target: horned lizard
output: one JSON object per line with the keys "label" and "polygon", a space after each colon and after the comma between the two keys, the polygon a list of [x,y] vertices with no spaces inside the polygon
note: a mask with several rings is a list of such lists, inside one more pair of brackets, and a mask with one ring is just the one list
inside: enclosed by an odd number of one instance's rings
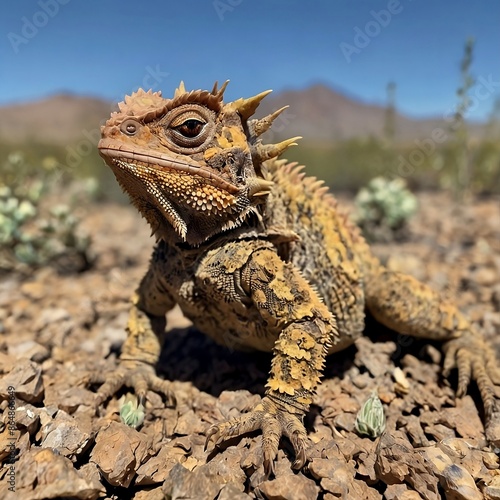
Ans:
{"label": "horned lizard", "polygon": [[388,270],[373,256],[361,234],[319,180],[305,176],[300,165],[277,159],[297,138],[266,145],[259,139],[285,107],[261,119],[251,119],[267,92],[226,103],[222,100],[227,83],[210,91],[187,91],[182,82],[172,99],[165,98],[158,92],[140,90],[125,98],[103,127],[99,150],[125,192],[150,225],[158,240],[149,269],[134,295],[128,325],[128,336],[122,348],[119,369],[108,378],[96,374],[94,381],[104,382],[97,395],[98,402],[104,401],[124,385],[132,387],[141,400],[148,390],[169,394],[169,383],[154,374],[166,325],[165,314],[177,304],[198,329],[216,341],[237,348],[274,352],[265,395],[253,410],[233,420],[216,424],[208,432],[208,440],[217,443],[260,428],[263,434],[263,462],[267,473],[272,472],[281,436],[289,437],[296,453],[295,468],[301,468],[306,462],[307,435],[302,420],[313,400],[327,355],[345,348],[363,334],[365,310],[394,331],[444,342],[444,373],[458,367],[458,396],[464,395],[472,379],[478,384],[485,412],[487,438],[498,443],[500,412],[494,390],[500,379],[500,372],[494,353],[466,317],[434,291],[410,276]]}

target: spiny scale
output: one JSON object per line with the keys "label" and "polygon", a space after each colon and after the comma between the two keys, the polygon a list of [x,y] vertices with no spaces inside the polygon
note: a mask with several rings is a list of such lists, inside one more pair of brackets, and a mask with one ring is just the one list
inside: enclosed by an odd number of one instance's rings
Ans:
{"label": "spiny scale", "polygon": [[223,84],[219,90],[218,87],[218,82],[216,81],[211,92],[214,96],[218,97],[221,102],[222,102],[224,93],[229,83],[229,80],[226,80]]}
{"label": "spiny scale", "polygon": [[260,103],[266,96],[272,92],[272,90],[267,90],[256,95],[248,98],[241,98],[234,101],[230,103],[234,110],[238,112],[243,119],[247,120],[254,114]]}
{"label": "spiny scale", "polygon": [[[218,100],[222,102],[224,93],[230,80],[226,80],[219,89],[217,80],[215,83],[210,93],[214,96],[218,98]],[[188,93],[185,86],[184,81],[181,81],[179,85],[175,90],[174,95],[174,99],[184,94]]]}
{"label": "spiny scale", "polygon": [[260,162],[262,162],[274,157],[281,155],[287,148],[298,144],[295,142],[303,137],[298,136],[283,141],[279,143],[275,144],[257,144],[252,152],[253,157],[255,153],[255,159]]}
{"label": "spiny scale", "polygon": [[186,90],[185,85],[183,81],[181,81],[179,85],[175,90],[174,94],[174,98],[176,98],[185,93],[186,93]]}
{"label": "spiny scale", "polygon": [[286,110],[289,106],[287,105],[260,119],[257,119],[250,122],[249,125],[253,134],[257,137],[261,135],[267,131],[272,125],[274,121],[282,112]]}
{"label": "spiny scale", "polygon": [[248,196],[253,198],[268,195],[270,192],[275,182],[264,179],[258,178],[256,177],[250,181],[249,187]]}
{"label": "spiny scale", "polygon": [[[118,102],[118,107],[121,113],[124,113],[132,116],[141,114],[148,110],[154,111],[156,112],[158,108],[161,108],[165,100],[162,97],[161,91],[153,92],[151,89],[146,92],[141,87],[137,91],[125,96],[124,101]],[[117,113],[112,113],[112,116],[116,116]]]}

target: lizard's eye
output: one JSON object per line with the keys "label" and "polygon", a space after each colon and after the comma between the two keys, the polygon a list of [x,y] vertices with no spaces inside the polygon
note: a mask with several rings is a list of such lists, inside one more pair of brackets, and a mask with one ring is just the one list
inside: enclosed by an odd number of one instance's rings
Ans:
{"label": "lizard's eye", "polygon": [[164,129],[166,137],[174,150],[183,153],[191,154],[202,150],[205,145],[213,139],[215,128],[215,121],[214,112],[203,106],[195,104],[186,104],[173,109],[160,121]]}
{"label": "lizard's eye", "polygon": [[185,137],[188,138],[193,138],[199,135],[203,129],[205,123],[197,119],[191,118],[180,125],[176,127],[175,126],[175,130]]}
{"label": "lizard's eye", "polygon": [[136,121],[131,119],[127,119],[121,124],[120,129],[123,133],[127,135],[132,136],[136,134],[138,130],[140,125]]}

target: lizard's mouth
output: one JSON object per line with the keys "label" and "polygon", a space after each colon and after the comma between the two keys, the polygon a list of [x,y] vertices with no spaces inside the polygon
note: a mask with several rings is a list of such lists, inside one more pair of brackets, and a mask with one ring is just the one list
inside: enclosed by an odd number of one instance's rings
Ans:
{"label": "lizard's mouth", "polygon": [[216,188],[235,195],[240,192],[240,188],[224,179],[211,169],[203,167],[194,162],[189,162],[184,158],[181,160],[164,153],[158,152],[152,155],[150,150],[142,150],[136,147],[129,149],[122,143],[105,138],[99,141],[98,145],[99,153],[107,163],[112,162],[114,167],[118,166],[125,169],[128,164],[138,164],[146,165],[150,168],[165,172],[165,171],[176,172],[186,175],[190,175],[202,178],[206,183],[211,185]]}
{"label": "lizard's mouth", "polygon": [[219,173],[190,159],[156,151],[147,150],[104,137],[98,144],[100,154],[112,170],[123,189],[129,196],[132,202],[147,220],[155,232],[167,238],[168,231],[164,229],[164,222],[169,222],[181,240],[190,244],[198,245],[213,235],[241,223],[250,209],[250,203],[242,190],[221,177]]}

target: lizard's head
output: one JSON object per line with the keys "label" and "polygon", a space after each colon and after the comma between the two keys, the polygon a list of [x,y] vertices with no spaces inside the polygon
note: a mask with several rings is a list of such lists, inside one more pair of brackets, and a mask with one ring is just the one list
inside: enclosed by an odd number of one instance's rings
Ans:
{"label": "lizard's head", "polygon": [[120,184],[160,238],[181,240],[193,245],[198,245],[214,235],[241,224],[258,205],[264,202],[272,187],[272,182],[263,178],[261,167],[263,162],[280,154],[298,138],[291,139],[278,144],[263,145],[258,138],[271,126],[273,121],[285,107],[260,120],[250,120],[261,101],[270,91],[264,92],[248,99],[241,99],[225,104],[222,99],[227,82],[220,89],[215,85],[212,91],[186,91],[182,82],[172,99],[163,98],[160,92],[138,90],[119,104],[119,111],[112,114],[102,129],[102,137],[98,146],[101,155],[112,169]]}

